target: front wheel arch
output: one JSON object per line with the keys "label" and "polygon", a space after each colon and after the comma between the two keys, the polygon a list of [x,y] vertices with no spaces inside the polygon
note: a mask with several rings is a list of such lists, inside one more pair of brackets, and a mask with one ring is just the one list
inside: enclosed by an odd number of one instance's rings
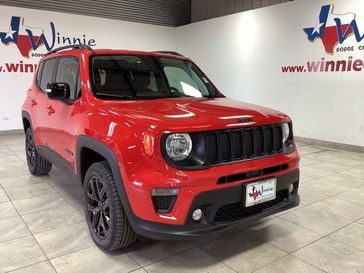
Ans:
{"label": "front wheel arch", "polygon": [[115,154],[110,147],[91,137],[84,135],[78,137],[76,153],[77,163],[77,180],[81,183],[83,183],[84,175],[82,175],[82,166],[86,165],[83,165],[81,160],[82,156],[82,152],[84,148],[91,150],[96,153],[108,163],[112,172],[112,174],[116,182],[116,186],[123,206],[129,221],[135,231],[137,228],[137,226],[135,218],[136,217],[133,212],[127,195],[122,177],[117,158]]}

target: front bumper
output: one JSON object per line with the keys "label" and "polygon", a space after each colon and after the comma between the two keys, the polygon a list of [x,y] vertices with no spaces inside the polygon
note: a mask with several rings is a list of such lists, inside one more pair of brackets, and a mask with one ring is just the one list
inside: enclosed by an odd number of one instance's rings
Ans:
{"label": "front bumper", "polygon": [[[207,192],[212,192],[248,183],[273,177],[278,177],[298,170],[299,158],[298,151],[288,154],[281,154],[247,161],[221,165],[212,167],[205,170],[183,171],[169,167],[165,170],[153,165],[139,165],[128,173],[123,173],[123,178],[125,189],[133,214],[142,219],[148,221],[171,225],[184,225],[188,219],[188,213],[192,206],[194,201],[198,196]],[[151,195],[152,189],[172,189],[177,187],[180,191],[171,213],[157,213]],[[130,170],[120,165],[119,170]]]}
{"label": "front bumper", "polygon": [[[236,186],[210,191],[204,192],[195,197],[191,206],[184,225],[175,225],[163,224],[144,220],[134,215],[132,223],[134,231],[140,235],[150,238],[159,240],[166,239],[178,239],[189,238],[195,236],[200,236],[216,232],[220,232],[229,228],[239,225],[292,208],[299,205],[300,199],[298,192],[299,180],[299,169],[277,177],[277,199],[248,208],[244,208],[245,200],[244,193],[246,184],[241,184]],[[198,208],[203,208],[205,217],[201,221],[197,223],[192,220],[191,216],[193,211]],[[293,193],[289,194],[288,189],[290,184],[294,185]]]}

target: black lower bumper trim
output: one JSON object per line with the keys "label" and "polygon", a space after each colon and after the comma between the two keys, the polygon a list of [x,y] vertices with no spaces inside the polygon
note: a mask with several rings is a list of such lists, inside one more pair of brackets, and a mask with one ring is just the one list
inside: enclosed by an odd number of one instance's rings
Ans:
{"label": "black lower bumper trim", "polygon": [[[299,205],[300,199],[298,192],[299,178],[299,170],[277,177],[277,191],[285,194],[282,200],[265,205],[255,209],[253,213],[242,213],[240,217],[224,218],[224,221],[216,221],[215,215],[221,207],[239,203],[244,204],[245,189],[245,185],[241,185],[207,192],[201,194],[196,197],[193,202],[185,224],[183,225],[170,225],[147,221],[134,216],[133,230],[140,235],[150,238],[160,240],[169,240],[190,238],[196,236],[201,236],[216,232],[220,232],[239,225],[289,209]],[[196,208],[203,208],[205,217],[198,223],[194,222],[190,216]],[[289,184],[294,184],[294,190],[290,195],[288,192]],[[244,205],[241,209],[244,210]]]}

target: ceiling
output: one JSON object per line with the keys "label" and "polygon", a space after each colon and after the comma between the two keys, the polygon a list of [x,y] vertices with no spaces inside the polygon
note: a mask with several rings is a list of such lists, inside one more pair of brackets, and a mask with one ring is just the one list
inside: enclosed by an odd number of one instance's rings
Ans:
{"label": "ceiling", "polygon": [[0,5],[12,6],[26,8],[52,11],[68,13],[112,19],[150,24],[168,26],[174,27],[208,19],[244,11],[287,2],[293,0],[96,0],[80,0],[76,1],[72,0],[36,0],[0,0]]}
{"label": "ceiling", "polygon": [[69,13],[113,19],[158,25],[169,26],[178,26],[190,23],[191,21],[191,0],[99,0],[95,1],[91,0],[80,0],[76,1],[72,0],[60,0],[56,1],[52,0],[39,0],[35,1],[29,0],[0,0],[0,5],[14,6],[18,7]]}
{"label": "ceiling", "polygon": [[192,0],[191,11],[191,21],[196,22],[209,19],[227,15],[231,14],[245,11],[279,4],[294,0]]}

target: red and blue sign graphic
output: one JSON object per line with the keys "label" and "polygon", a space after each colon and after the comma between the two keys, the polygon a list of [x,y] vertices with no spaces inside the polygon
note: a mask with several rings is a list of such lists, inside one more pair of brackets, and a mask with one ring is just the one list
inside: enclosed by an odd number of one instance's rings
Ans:
{"label": "red and blue sign graphic", "polygon": [[334,5],[326,5],[322,6],[316,26],[314,27],[305,28],[304,31],[307,35],[309,40],[313,41],[317,39],[321,39],[325,49],[326,53],[333,54],[336,46],[345,42],[349,36],[354,35],[357,42],[361,42],[364,38],[364,34],[360,33],[356,20],[356,13],[336,14],[333,13]]}
{"label": "red and blue sign graphic", "polygon": [[253,198],[255,201],[258,197],[262,196],[264,190],[262,185],[261,188],[262,189],[259,189],[254,186],[252,187],[252,191],[253,192],[249,193],[249,196]]}
{"label": "red and blue sign graphic", "polygon": [[[47,50],[51,50],[54,46],[55,41],[54,38],[52,42],[53,43],[49,44],[44,34],[43,29],[37,28],[33,28],[25,26],[23,22],[24,20],[22,17],[12,16],[8,32],[0,32],[0,40],[3,44],[8,45],[11,43],[15,44],[19,50],[22,56],[29,57],[30,50],[35,50],[39,47],[44,44],[46,46]],[[55,28],[53,22],[50,23],[53,36],[55,35]]]}
{"label": "red and blue sign graphic", "polygon": [[59,45],[84,44],[91,46],[96,46],[96,42],[95,39],[90,39],[86,38],[86,35],[82,34],[82,37],[77,37],[63,36],[57,31],[54,23],[50,21],[50,30],[47,36],[44,34],[44,30],[41,28],[33,27],[29,27],[24,24],[24,18],[17,16],[12,16],[11,18],[9,27],[7,32],[3,31],[2,33],[0,30],[0,42],[5,45],[15,44],[23,57],[29,57],[31,51],[37,50],[39,47],[44,46],[47,51],[52,50],[55,46],[56,42]]}

